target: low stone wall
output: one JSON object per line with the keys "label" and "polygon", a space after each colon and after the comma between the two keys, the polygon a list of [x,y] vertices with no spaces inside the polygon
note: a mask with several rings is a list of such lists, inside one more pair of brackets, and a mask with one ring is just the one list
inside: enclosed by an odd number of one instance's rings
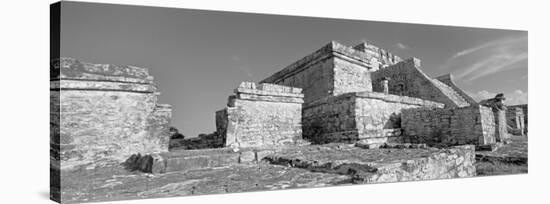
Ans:
{"label": "low stone wall", "polygon": [[463,108],[449,108],[445,109],[437,108],[419,108],[404,110],[402,113],[401,122],[404,133],[404,141],[414,143],[424,143],[436,145],[454,145],[469,144],[482,145],[496,143],[497,130],[495,117],[491,109],[487,107],[477,105]]}
{"label": "low stone wall", "polygon": [[203,149],[216,148],[220,148],[224,146],[225,142],[224,138],[221,136],[216,132],[209,134],[200,134],[199,137],[180,139],[171,139],[170,142],[170,150],[189,149]]}
{"label": "low stone wall", "polygon": [[385,148],[381,149],[370,149],[352,148],[344,146],[313,146],[313,148],[304,148],[297,150],[290,149],[273,153],[263,158],[264,161],[274,164],[304,169],[315,172],[346,175],[350,176],[351,182],[359,184],[368,183],[377,183],[442,179],[472,177],[476,175],[475,160],[475,149],[473,145],[463,145],[444,149],[430,148],[408,149],[389,149]]}
{"label": "low stone wall", "polygon": [[225,146],[242,147],[246,147],[280,145],[294,144],[302,139],[301,115],[302,111],[303,95],[300,90],[302,89],[271,84],[258,84],[250,82],[243,82],[235,91],[235,95],[229,97],[228,103],[228,107],[216,113],[216,123],[217,131],[221,137],[225,139]]}
{"label": "low stone wall", "polygon": [[158,92],[146,68],[100,64],[90,64],[67,58],[52,61],[50,84],[50,140],[52,161],[60,161],[59,168],[63,168],[83,164],[92,164],[97,165],[103,162],[122,161],[132,154],[141,153],[166,152],[168,148],[169,137],[168,128],[171,118],[171,109],[169,105],[157,104],[157,98]]}
{"label": "low stone wall", "polygon": [[359,140],[366,140],[372,143],[395,142],[399,142],[401,133],[401,111],[405,109],[424,107],[443,107],[443,104],[414,98],[370,92],[358,92],[345,94],[338,96],[327,97],[311,103],[304,107],[303,116],[304,138],[314,143],[347,142],[351,142]]}

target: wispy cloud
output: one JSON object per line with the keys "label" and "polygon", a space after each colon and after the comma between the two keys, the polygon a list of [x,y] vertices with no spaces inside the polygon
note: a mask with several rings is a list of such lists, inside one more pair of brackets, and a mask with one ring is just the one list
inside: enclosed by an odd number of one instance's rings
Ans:
{"label": "wispy cloud", "polygon": [[[508,93],[504,93],[504,95],[506,99],[504,102],[508,105],[527,104],[528,102],[528,92],[524,92],[521,90],[517,89],[517,90]],[[471,96],[477,101],[479,101],[495,97],[497,93],[485,90],[484,90],[479,91],[474,93],[470,92],[467,93]]]}
{"label": "wispy cloud", "polygon": [[469,66],[465,68],[457,74],[457,77],[465,80],[466,81],[472,81],[479,78],[495,73],[515,68],[520,68],[512,66],[513,65],[524,60],[528,59],[527,52],[523,52],[521,53],[501,53],[490,56]]}
{"label": "wispy cloud", "polygon": [[458,79],[468,82],[496,73],[511,69],[524,68],[524,66],[513,66],[528,59],[527,49],[527,35],[518,37],[501,39],[489,42],[467,49],[458,52],[448,59],[446,64],[441,68],[452,68],[455,75]]}
{"label": "wispy cloud", "polygon": [[409,49],[409,46],[406,45],[402,43],[397,43],[396,46],[401,49],[403,50],[408,49]]}
{"label": "wispy cloud", "polygon": [[488,42],[474,47],[457,52],[456,54],[452,56],[450,60],[451,60],[470,54],[483,49],[495,46],[500,46],[509,44],[513,44],[519,42],[525,41],[527,40],[527,36],[523,36],[521,37],[511,38],[507,38]]}

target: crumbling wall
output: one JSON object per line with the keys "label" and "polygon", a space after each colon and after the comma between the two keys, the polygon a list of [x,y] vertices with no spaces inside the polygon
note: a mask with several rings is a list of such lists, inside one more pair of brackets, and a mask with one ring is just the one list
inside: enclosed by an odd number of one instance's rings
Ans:
{"label": "crumbling wall", "polygon": [[400,122],[401,118],[400,114],[402,110],[411,108],[424,107],[443,107],[443,104],[419,99],[371,92],[361,92],[357,93],[350,93],[334,96],[324,98],[304,106],[303,117],[304,137],[314,143],[345,142],[351,142],[359,140],[364,140],[370,143],[380,143],[385,142],[389,139],[399,139],[394,137],[400,136],[401,132]]}
{"label": "crumbling wall", "polygon": [[[528,105],[526,104],[522,104],[518,105],[514,105],[508,106],[509,111],[510,109],[514,110],[516,108],[520,108],[523,115],[523,124],[524,122],[523,129],[525,134],[527,134],[528,130]],[[512,117],[510,116],[509,116],[507,117]]]}
{"label": "crumbling wall", "polygon": [[290,87],[271,84],[258,84],[250,82],[243,82],[235,91],[235,96],[229,96],[228,107],[216,113],[217,132],[225,139],[225,146],[245,147],[249,147],[296,144],[302,138],[302,128],[301,124],[303,96],[301,89]]}
{"label": "crumbling wall", "polygon": [[518,135],[524,135],[525,133],[525,117],[523,111],[523,109],[519,107],[509,106],[506,111],[507,122],[509,127],[509,128],[513,134]]}
{"label": "crumbling wall", "polygon": [[380,82],[383,78],[390,78],[388,85],[390,94],[414,97],[443,103],[448,107],[464,107],[470,105],[460,94],[442,82],[431,78],[421,71],[420,66],[420,60],[415,58],[410,58],[380,70],[376,71],[371,74],[373,85],[373,91],[378,92],[383,92],[383,88]]}
{"label": "crumbling wall", "polygon": [[61,161],[61,168],[81,164],[95,164],[105,161],[121,161],[134,153],[147,153],[168,151],[169,134],[168,129],[171,117],[171,106],[158,104],[156,88],[147,69],[139,67],[84,63],[73,59],[63,58],[52,62],[51,70],[50,99],[51,119],[50,123],[51,131],[50,136],[51,152],[53,156]]}
{"label": "crumbling wall", "polygon": [[452,145],[473,144],[480,145],[496,143],[496,122],[492,110],[486,107],[477,105],[477,106],[458,108],[419,108],[404,110],[402,113],[401,122],[404,133],[404,141],[412,143],[422,143],[442,145]]}

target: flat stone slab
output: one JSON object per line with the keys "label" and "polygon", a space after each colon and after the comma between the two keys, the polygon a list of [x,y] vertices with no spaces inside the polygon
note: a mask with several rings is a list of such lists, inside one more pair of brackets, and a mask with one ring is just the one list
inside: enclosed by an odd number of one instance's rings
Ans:
{"label": "flat stone slab", "polygon": [[[423,148],[410,148],[411,146],[404,148],[398,145],[387,145],[391,148],[371,149],[366,149],[350,146],[311,146],[306,148],[296,149],[287,149],[268,156],[263,159],[273,164],[288,166],[305,169],[315,172],[320,172],[352,176],[352,183],[373,183],[407,181],[452,178],[468,177],[475,176],[475,154],[473,145],[458,146],[446,149],[428,148],[421,146]],[[394,146],[400,149],[393,149]]]}
{"label": "flat stone slab", "polygon": [[329,144],[325,145],[298,146],[283,148],[243,149],[235,150],[227,148],[217,149],[179,151],[154,155],[137,155],[128,160],[147,161],[133,167],[157,171],[158,167],[150,164],[161,163],[165,165],[165,171],[154,174],[128,170],[128,166],[119,165],[103,166],[94,169],[80,168],[62,172],[60,189],[62,202],[66,203],[122,200],[239,192],[258,191],[356,184],[452,178],[475,176],[474,157],[474,145],[462,146],[446,149],[429,148],[427,147],[415,148],[411,145],[392,145],[379,149],[363,149],[350,144]]}
{"label": "flat stone slab", "polygon": [[257,165],[237,165],[220,168],[210,168],[167,173],[163,174],[152,174],[136,172],[130,172],[119,166],[89,170],[84,169],[72,172],[64,172],[61,182],[61,198],[63,203],[74,203],[107,201],[182,196],[212,194],[242,192],[274,190],[297,188],[308,188],[350,184],[350,177],[345,175],[316,173],[301,169],[261,163]]}

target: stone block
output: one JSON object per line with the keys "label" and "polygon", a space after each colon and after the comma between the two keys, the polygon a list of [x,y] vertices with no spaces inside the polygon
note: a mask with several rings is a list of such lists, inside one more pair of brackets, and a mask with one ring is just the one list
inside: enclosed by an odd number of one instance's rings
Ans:
{"label": "stone block", "polygon": [[295,145],[298,141],[302,139],[302,127],[301,125],[303,96],[297,88],[271,84],[258,84],[250,82],[243,82],[235,91],[235,96],[229,98],[228,107],[216,113],[216,124],[217,132],[224,141],[224,146],[239,147],[250,147],[273,146]]}
{"label": "stone block", "polygon": [[105,64],[95,64],[83,62],[69,58],[60,58],[52,61],[50,83],[50,130],[50,141],[53,147],[61,147],[54,151],[59,158],[62,167],[89,164],[99,165],[122,162],[133,154],[139,153],[143,155],[168,151],[169,136],[168,129],[171,119],[171,106],[157,103],[158,89],[153,82],[153,77],[149,75],[147,68]]}

